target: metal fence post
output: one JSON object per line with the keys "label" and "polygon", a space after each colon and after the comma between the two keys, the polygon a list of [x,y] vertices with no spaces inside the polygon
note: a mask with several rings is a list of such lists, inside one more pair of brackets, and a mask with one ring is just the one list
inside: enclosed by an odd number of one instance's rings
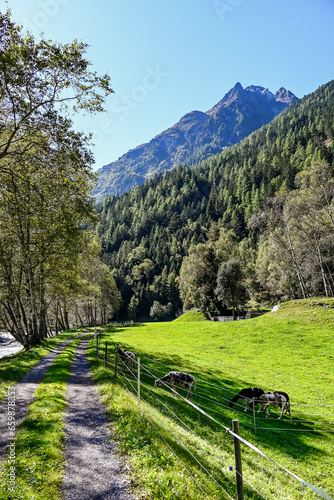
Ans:
{"label": "metal fence post", "polygon": [[115,362],[115,377],[117,377],[117,372],[118,356],[118,344],[116,344],[116,350],[115,348],[116,353]]}
{"label": "metal fence post", "polygon": [[[235,462],[236,477],[237,495],[237,500],[243,500],[243,485],[242,470],[241,457],[240,442],[238,438],[234,437]],[[232,420],[232,429],[235,434],[239,434],[239,420]]]}
{"label": "metal fence post", "polygon": [[96,357],[98,360],[98,333],[96,329],[95,330],[94,334],[95,338],[95,343],[96,353]]}
{"label": "metal fence post", "polygon": [[140,358],[137,359],[138,367],[138,378],[137,376],[138,384],[138,408],[140,408]]}
{"label": "metal fence post", "polygon": [[253,404],[253,414],[254,428],[255,434],[256,432],[256,420],[255,405],[255,401],[254,397],[252,398]]}

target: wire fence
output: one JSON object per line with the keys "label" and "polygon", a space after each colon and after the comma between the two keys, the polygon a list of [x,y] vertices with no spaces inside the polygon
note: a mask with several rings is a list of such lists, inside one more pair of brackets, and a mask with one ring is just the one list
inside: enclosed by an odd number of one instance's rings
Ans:
{"label": "wire fence", "polygon": [[[189,444],[190,436],[196,437],[196,443],[200,442],[203,449],[207,449],[208,453],[221,453],[226,455],[226,450],[220,450],[218,445],[214,447],[200,436],[169,406],[159,398],[154,389],[154,380],[159,379],[165,374],[159,367],[163,367],[169,371],[177,370],[147,356],[135,359],[127,359],[118,355],[118,345],[113,350],[113,363],[106,342],[104,352],[104,360],[106,368],[115,369],[115,376],[120,375],[119,379],[133,397],[137,397],[139,406],[162,440],[184,469],[205,498],[209,498],[205,488],[184,463],[162,433],[157,428],[150,413],[153,407],[164,415],[170,420],[164,428],[172,436],[174,441],[185,451],[197,466],[227,499],[243,499],[243,494],[240,490],[240,478],[242,490],[244,483],[261,498],[268,500],[261,488],[261,484],[252,484],[251,480],[237,467],[236,448],[234,448],[235,466],[224,464],[224,471],[235,472],[235,482],[230,473],[225,473],[223,485],[221,477],[217,478],[205,463],[202,457]],[[251,462],[256,460],[256,467],[260,466],[267,476],[276,477],[278,469],[298,482],[300,486],[310,488],[314,494],[327,500],[334,500],[327,493],[305,481],[264,453],[251,443],[241,437],[238,432],[233,431],[223,423],[227,419],[225,411],[242,414],[245,419],[249,419],[249,423],[242,423],[248,427],[254,426],[254,430],[316,432],[334,432],[334,423],[330,422],[292,419],[283,421],[287,428],[277,427],[259,427],[258,423],[266,419],[243,411],[243,405],[236,404],[237,408],[231,409],[229,405],[230,395],[236,392],[196,377],[196,400],[201,400],[200,406],[195,404],[184,396],[186,389],[178,388],[178,393],[170,384],[162,383],[163,387],[171,392],[173,396],[177,396],[194,410],[221,428],[236,441],[241,442],[253,453]],[[95,335],[96,357],[102,359],[99,332]],[[314,424],[333,425],[333,430],[317,428],[308,429],[305,424]],[[272,498],[283,498],[281,489],[277,486],[272,486]],[[201,383],[219,390],[223,395],[212,393],[201,387]],[[333,417],[333,412],[334,405],[321,403],[320,407],[329,409],[328,417]],[[231,492],[233,482],[237,485],[236,497],[232,497],[227,488]],[[304,403],[300,403],[304,409],[308,406],[316,407],[316,403]],[[304,424],[304,428],[296,428],[295,422],[299,424]],[[259,458],[265,461],[266,465],[259,465]],[[185,444],[184,432],[187,432],[187,444]],[[314,416],[323,416],[323,414],[310,414]],[[250,466],[245,469],[250,473]],[[299,406],[295,401],[294,408]],[[300,412],[303,417],[306,413]],[[212,414],[218,415],[215,419]],[[147,385],[153,381],[152,386]],[[299,414],[294,410],[294,414]]]}
{"label": "wire fence", "polygon": [[[285,429],[287,431],[314,432],[318,431],[324,433],[334,433],[334,404],[327,404],[320,399],[318,403],[310,400],[302,402],[290,402],[294,417],[288,421],[284,421],[290,426]],[[225,396],[214,394],[213,400],[212,393],[198,386],[195,394],[204,401],[206,400],[212,402],[217,406],[230,410],[229,402],[232,394],[235,395],[235,391],[229,389],[210,382],[206,380],[196,377],[199,383],[219,390],[221,394],[225,394]],[[259,427],[258,422],[264,421],[268,422],[268,418],[251,411],[245,412],[243,404],[238,402],[233,406],[233,411],[240,414],[244,414],[245,418],[253,421],[253,426],[255,431],[260,430],[283,430],[282,426],[276,427],[271,426]],[[314,407],[322,409],[321,413],[313,413],[304,409],[308,407]],[[172,369],[169,366],[154,359],[154,363],[163,367],[170,371]],[[308,428],[305,426],[298,428],[293,424],[309,424],[313,428]],[[152,364],[152,358],[142,355],[141,360],[145,359]],[[151,371],[161,376],[163,372],[151,368]],[[326,420],[313,419],[310,417],[321,417]],[[204,396],[201,394],[209,394],[210,398]]]}

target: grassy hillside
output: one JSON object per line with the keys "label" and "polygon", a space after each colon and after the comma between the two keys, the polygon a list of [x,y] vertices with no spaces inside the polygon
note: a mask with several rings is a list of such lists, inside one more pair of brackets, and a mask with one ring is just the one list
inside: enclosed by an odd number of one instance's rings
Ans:
{"label": "grassy hillside", "polygon": [[[122,441],[123,450],[131,456],[132,463],[141,477],[134,477],[134,481],[154,498],[206,498],[159,438],[161,434],[203,488],[208,498],[228,498],[202,470],[194,459],[198,458],[230,495],[235,498],[234,473],[229,472],[229,465],[233,463],[233,442],[221,427],[196,411],[179,398],[173,398],[165,388],[154,389],[154,377],[159,377],[173,369],[178,369],[194,374],[197,384],[192,401],[225,426],[231,427],[231,419],[239,418],[241,435],[289,470],[316,486],[334,496],[334,350],[333,345],[334,299],[314,299],[289,302],[280,306],[279,311],[246,321],[222,323],[200,321],[142,324],[116,329],[105,333],[103,339],[108,339],[109,346],[119,342],[121,347],[135,351],[143,366],[142,379],[145,386],[142,390],[144,412],[139,412],[135,402],[122,386],[120,375],[115,382],[113,375],[95,362],[93,346],[90,352],[94,373]],[[243,446],[243,473],[254,489],[248,484],[244,498],[261,498],[256,489],[267,499],[284,498],[294,500],[314,497],[312,492]],[[258,386],[266,390],[284,390],[290,395],[293,421],[285,417],[279,422],[273,410],[273,418],[256,420],[257,431],[253,430],[253,414],[243,414],[241,406],[236,406],[237,413],[228,407],[228,400],[242,388]],[[195,458],[186,453],[177,439],[185,441]],[[173,483],[173,496],[167,496],[168,483]],[[174,411],[173,416],[156,398]]]}
{"label": "grassy hillside", "polygon": [[178,323],[189,322],[203,321],[207,321],[205,314],[200,311],[192,310],[194,311],[189,311],[181,316],[174,320],[174,322]]}

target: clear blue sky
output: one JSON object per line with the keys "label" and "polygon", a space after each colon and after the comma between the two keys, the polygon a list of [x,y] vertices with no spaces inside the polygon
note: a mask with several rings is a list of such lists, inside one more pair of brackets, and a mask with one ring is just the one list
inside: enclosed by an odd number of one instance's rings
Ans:
{"label": "clear blue sky", "polygon": [[[95,0],[8,0],[13,19],[37,35],[43,31],[46,38],[66,43],[76,38],[89,44],[88,57],[94,70],[101,74],[108,71],[115,92],[106,102],[106,113],[90,118],[75,118],[75,129],[94,133],[95,145],[91,147],[96,161],[95,170],[116,159],[130,149],[150,139],[175,123],[186,113],[196,109],[206,111],[219,101],[237,81],[245,87],[251,84],[264,86],[273,92],[284,86],[300,98],[333,79],[334,59],[334,0]],[[2,9],[5,8],[4,0],[0,0]]]}

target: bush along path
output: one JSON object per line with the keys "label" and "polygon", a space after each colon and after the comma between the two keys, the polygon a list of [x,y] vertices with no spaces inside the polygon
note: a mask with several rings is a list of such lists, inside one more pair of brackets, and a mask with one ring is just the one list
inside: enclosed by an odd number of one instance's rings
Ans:
{"label": "bush along path", "polygon": [[[8,394],[0,404],[0,461],[4,460],[6,456],[6,450],[10,439],[15,431],[15,429],[24,419],[28,412],[29,406],[33,401],[35,392],[52,364],[59,355],[76,337],[75,336],[60,343],[37,363],[20,381],[8,389]],[[11,412],[11,421],[12,425],[9,425],[9,412]],[[82,332],[78,337],[82,337]]]}
{"label": "bush along path", "polygon": [[65,464],[62,491],[64,500],[86,500],[99,499],[130,500],[134,498],[131,494],[129,487],[130,482],[125,473],[125,466],[119,457],[119,451],[116,443],[111,441],[108,429],[108,421],[99,402],[97,389],[89,372],[85,354],[85,350],[90,339],[88,338],[81,342],[77,349],[74,359],[72,373],[67,382],[67,391],[66,395],[67,403],[65,427]]}

